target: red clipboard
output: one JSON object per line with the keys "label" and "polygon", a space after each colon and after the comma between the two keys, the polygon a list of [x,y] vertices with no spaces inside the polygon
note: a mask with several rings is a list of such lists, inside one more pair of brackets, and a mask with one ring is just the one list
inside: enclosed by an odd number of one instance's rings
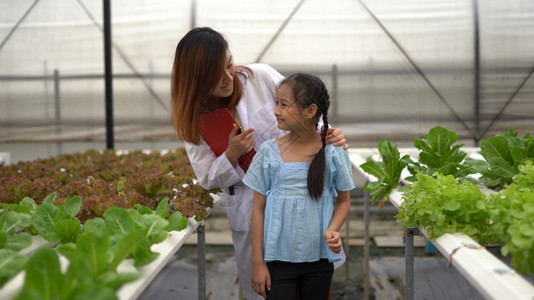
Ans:
{"label": "red clipboard", "polygon": [[[200,132],[203,138],[207,143],[215,154],[217,157],[224,153],[228,146],[228,137],[232,129],[234,124],[238,125],[238,134],[241,133],[241,129],[239,125],[232,116],[228,109],[224,108],[221,109],[202,114],[202,122]],[[237,161],[245,173],[246,172],[256,152],[253,148],[251,151],[241,156]]]}

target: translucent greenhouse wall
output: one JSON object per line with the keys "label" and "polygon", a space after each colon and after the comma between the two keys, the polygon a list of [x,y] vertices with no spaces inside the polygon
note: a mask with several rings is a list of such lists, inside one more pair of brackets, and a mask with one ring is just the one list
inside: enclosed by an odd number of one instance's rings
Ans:
{"label": "translucent greenhouse wall", "polygon": [[[166,1],[162,0],[112,0],[113,99],[116,148],[166,148],[179,146],[170,121],[169,104],[170,73],[176,44],[189,29],[196,26],[210,26],[226,36],[237,64],[268,63],[284,74],[300,71],[316,73],[326,81],[332,97],[331,122],[344,130],[351,147],[374,146],[382,137],[407,145],[436,125],[455,130],[466,145],[513,128],[522,136],[534,129],[534,30],[534,2],[517,0],[503,1],[360,0],[309,1],[213,0]],[[12,161],[105,146],[104,52],[103,47],[103,1],[21,0],[0,0],[0,152],[11,152]]]}

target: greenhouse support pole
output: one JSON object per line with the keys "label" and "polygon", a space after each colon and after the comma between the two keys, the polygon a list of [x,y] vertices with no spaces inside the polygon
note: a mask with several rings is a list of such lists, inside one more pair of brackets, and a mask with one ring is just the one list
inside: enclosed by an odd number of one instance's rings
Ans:
{"label": "greenhouse support pole", "polygon": [[404,235],[405,243],[405,300],[414,300],[414,235],[418,234],[418,228],[407,228],[405,231],[405,237]]}
{"label": "greenhouse support pole", "polygon": [[[60,81],[59,72],[56,68],[54,71],[54,93],[55,113],[56,129],[56,133],[59,139],[59,137],[61,133],[61,125],[60,125],[62,117],[61,116],[60,94]],[[62,143],[58,141],[57,144],[57,152],[58,154],[62,154]]]}
{"label": "greenhouse support pole", "polygon": [[191,12],[190,10],[191,17],[191,21],[190,25],[191,29],[197,27],[196,14],[196,0],[191,0]]}
{"label": "greenhouse support pole", "polygon": [[2,41],[0,44],[0,51],[4,46],[9,40],[13,33],[17,30],[20,25],[29,14],[32,11],[39,0],[35,0],[26,11],[22,16],[17,22],[14,27],[13,27]]}
{"label": "greenhouse support pole", "polygon": [[203,220],[197,228],[197,242],[198,274],[198,300],[206,300],[206,275],[205,268],[206,264],[205,255],[205,228]]}
{"label": "greenhouse support pole", "polygon": [[105,66],[105,106],[106,128],[106,149],[114,149],[113,119],[113,96],[112,73],[112,53],[111,30],[111,0],[103,0],[104,33],[104,44]]}
{"label": "greenhouse support pole", "polygon": [[364,228],[365,226],[364,233],[364,283],[363,281],[364,287],[364,300],[369,300],[369,295],[370,283],[369,276],[370,246],[369,221],[370,217],[370,196],[368,191],[364,190]]}
{"label": "greenhouse support pole", "polygon": [[480,130],[480,44],[479,27],[478,4],[477,0],[473,0],[473,8],[474,30],[474,69],[475,74],[474,79],[474,96],[475,108],[474,106],[475,114],[475,128],[474,145],[477,146],[479,145],[479,141],[481,137],[479,136]]}

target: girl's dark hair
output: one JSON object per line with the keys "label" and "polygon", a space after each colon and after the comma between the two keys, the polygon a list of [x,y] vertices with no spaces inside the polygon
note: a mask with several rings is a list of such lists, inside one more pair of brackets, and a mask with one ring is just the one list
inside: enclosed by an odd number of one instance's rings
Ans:
{"label": "girl's dark hair", "polygon": [[324,125],[321,134],[322,147],[316,154],[311,163],[308,171],[307,180],[308,191],[311,197],[317,200],[321,197],[324,187],[326,164],[326,155],[325,151],[326,143],[326,137],[329,126],[327,115],[330,103],[329,96],[326,86],[320,78],[310,74],[300,73],[296,73],[283,80],[279,85],[287,85],[291,90],[293,98],[296,104],[302,108],[306,108],[313,104],[317,105],[317,112],[313,119],[316,129],[322,115]]}
{"label": "girl's dark hair", "polygon": [[[176,48],[171,78],[171,118],[178,137],[188,142],[195,144],[200,143],[200,123],[201,115],[215,88],[223,74],[226,63],[226,52],[228,48],[228,43],[220,33],[208,27],[199,27],[191,30],[180,40]],[[227,101],[229,109],[235,107],[240,99],[242,88],[236,72],[234,76],[234,91]]]}

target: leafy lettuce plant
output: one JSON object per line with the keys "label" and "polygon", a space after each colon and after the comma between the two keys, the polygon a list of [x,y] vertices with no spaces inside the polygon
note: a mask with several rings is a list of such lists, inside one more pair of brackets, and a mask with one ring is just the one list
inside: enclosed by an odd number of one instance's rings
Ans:
{"label": "leafy lettuce plant", "polygon": [[36,251],[25,266],[26,275],[21,293],[14,298],[18,300],[35,299],[102,299],[118,299],[114,291],[124,283],[134,280],[141,276],[137,273],[120,273],[109,270],[106,260],[106,253],[109,247],[109,238],[105,232],[93,231],[80,235],[76,250],[68,254],[69,265],[65,274],[61,270],[61,265],[57,251],[49,247],[43,247]]}
{"label": "leafy lettuce plant", "polygon": [[415,140],[414,143],[415,148],[419,149],[419,161],[410,161],[408,165],[408,169],[413,176],[405,178],[410,181],[416,180],[415,172],[421,172],[431,176],[437,173],[445,175],[452,175],[457,178],[463,178],[470,174],[477,172],[477,164],[467,165],[462,164],[467,154],[461,150],[463,144],[453,145],[458,139],[457,134],[452,130],[448,130],[439,126],[431,128],[424,138]]}
{"label": "leafy lettuce plant", "polygon": [[381,161],[376,162],[372,161],[367,161],[359,166],[367,173],[376,177],[378,181],[369,182],[364,185],[364,189],[369,192],[372,199],[373,204],[379,199],[379,207],[383,207],[393,189],[397,187],[399,183],[402,171],[406,166],[409,161],[409,156],[405,155],[401,157],[396,145],[394,146],[387,140],[381,140],[378,145],[378,149],[381,156]]}
{"label": "leafy lettuce plant", "polygon": [[518,272],[525,273],[531,272],[534,278],[534,167],[531,161],[527,161],[518,167],[519,173],[513,177],[513,182],[498,193],[492,194],[486,208],[493,222],[491,229],[495,235],[499,236],[505,245],[501,249],[503,255],[511,254],[512,258],[511,263]]}
{"label": "leafy lettuce plant", "polygon": [[460,182],[451,175],[445,175],[437,173],[435,177],[420,172],[416,173],[417,180],[410,185],[403,186],[401,190],[403,194],[403,200],[396,217],[398,222],[401,222],[404,228],[415,227],[426,229],[429,239],[434,239],[445,233],[451,233],[458,232],[466,234],[482,244],[494,243],[498,241],[497,237],[491,234],[488,230],[491,224],[489,214],[484,208],[486,201],[486,195],[480,191],[479,187],[468,181]]}
{"label": "leafy lettuce plant", "polygon": [[530,134],[526,134],[523,139],[517,137],[517,133],[512,128],[508,132],[499,134],[486,140],[480,141],[480,154],[484,157],[485,161],[479,160],[466,162],[471,165],[478,165],[478,169],[482,175],[480,182],[490,189],[501,189],[507,184],[512,183],[514,176],[519,173],[518,167],[527,160],[534,161],[534,138]]}
{"label": "leafy lettuce plant", "polygon": [[5,249],[0,249],[0,288],[8,281],[24,268],[29,258],[25,255],[13,250],[3,248]]}
{"label": "leafy lettuce plant", "polygon": [[[155,211],[142,205],[137,205],[136,209],[110,208],[104,213],[103,218],[96,218],[89,220],[84,224],[82,232],[74,238],[69,240],[53,249],[49,247],[42,247],[29,259],[24,260],[18,256],[8,255],[0,251],[0,257],[6,256],[8,265],[22,265],[26,271],[26,278],[21,292],[16,299],[88,299],[93,296],[97,299],[116,299],[115,291],[124,284],[140,277],[139,273],[120,273],[116,269],[125,258],[133,258],[134,266],[138,268],[147,265],[160,255],[151,250],[152,245],[163,241],[168,235],[170,231],[177,231],[185,229],[188,225],[188,220],[177,211],[171,213],[168,206],[168,198],[160,201]],[[72,215],[80,205],[73,199],[71,204],[67,205],[59,212],[68,212]],[[58,253],[67,259],[69,263],[66,272],[61,271]],[[47,215],[54,219],[53,213],[47,208]],[[47,205],[46,201],[40,206]]]}
{"label": "leafy lettuce plant", "polygon": [[114,207],[109,209],[104,213],[103,218],[95,218],[87,221],[84,225],[84,232],[99,231],[103,231],[110,235],[111,251],[118,247],[122,249],[129,248],[128,251],[123,252],[126,257],[134,258],[134,267],[141,267],[148,264],[157,258],[158,254],[152,251],[150,247],[154,244],[162,242],[168,235],[168,231],[179,231],[185,229],[188,225],[188,220],[178,211],[173,212],[166,220],[169,211],[167,198],[159,203],[155,211],[141,205],[137,205],[137,209],[127,209]]}
{"label": "leafy lettuce plant", "polygon": [[76,217],[80,209],[82,202],[81,198],[77,196],[69,199],[65,205],[57,206],[53,205],[56,198],[56,194],[52,193],[44,200],[42,204],[38,206],[31,218],[31,224],[38,234],[46,240],[50,242],[55,242],[66,243],[75,240],[81,230],[81,226],[80,222]]}
{"label": "leafy lettuce plant", "polygon": [[0,203],[1,210],[0,221],[0,249],[9,249],[15,251],[19,251],[26,248],[31,245],[32,241],[31,234],[35,232],[31,223],[31,217],[35,212],[37,206],[31,198],[25,198],[18,204],[14,204]]}

